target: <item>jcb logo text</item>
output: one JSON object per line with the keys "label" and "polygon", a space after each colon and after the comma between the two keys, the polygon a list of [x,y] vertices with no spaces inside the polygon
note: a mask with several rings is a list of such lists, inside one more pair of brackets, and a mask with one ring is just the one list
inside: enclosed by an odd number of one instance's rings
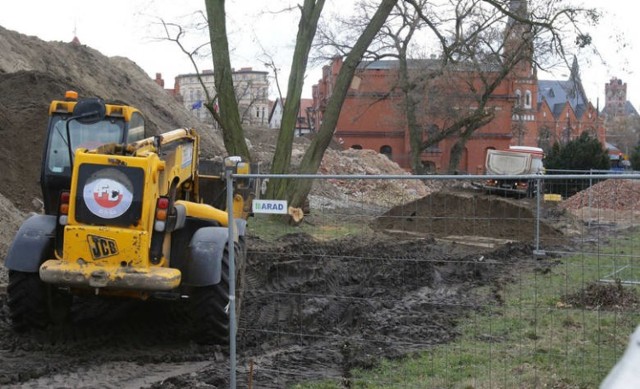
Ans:
{"label": "jcb logo text", "polygon": [[93,259],[99,259],[114,255],[118,253],[117,246],[115,240],[93,235],[88,235],[88,242],[91,253]]}

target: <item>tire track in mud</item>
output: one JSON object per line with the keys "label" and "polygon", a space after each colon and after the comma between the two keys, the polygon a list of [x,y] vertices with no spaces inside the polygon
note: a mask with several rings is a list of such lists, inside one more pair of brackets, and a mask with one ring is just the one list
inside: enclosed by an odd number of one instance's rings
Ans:
{"label": "tire track in mud", "polygon": [[164,302],[145,302],[121,300],[82,299],[74,302],[74,315],[72,323],[42,331],[31,331],[25,334],[16,334],[11,330],[5,295],[0,295],[0,386],[44,388],[53,387],[140,387],[163,381],[171,377],[194,373],[212,363],[229,366],[225,350],[217,346],[203,346],[192,343],[184,321],[176,320]]}
{"label": "tire track in mud", "polygon": [[72,387],[93,388],[134,389],[151,386],[156,383],[162,383],[169,378],[178,376],[194,374],[210,366],[211,362],[162,363],[146,364],[142,365],[137,362],[107,362],[99,365],[85,366],[80,367],[73,372],[61,373],[30,380],[19,384],[14,388],[39,388]]}
{"label": "tire track in mud", "polygon": [[[523,244],[510,244],[495,250],[441,242],[431,239],[400,239],[384,235],[327,242],[319,242],[303,234],[292,234],[270,245],[264,242],[251,242],[245,296],[238,338],[239,362],[239,383],[248,383],[245,377],[249,365],[253,365],[253,382],[257,387],[280,388],[302,380],[328,378],[347,379],[351,368],[371,368],[381,357],[395,358],[457,337],[456,323],[468,314],[488,304],[500,304],[493,297],[474,293],[475,287],[501,283],[516,262],[524,266],[532,259],[530,246]],[[209,371],[206,376],[211,378],[214,373]],[[482,253],[485,259],[477,263]]]}
{"label": "tire track in mud", "polygon": [[[479,286],[493,285],[497,289],[515,263],[525,266],[532,259],[530,246],[519,244],[507,245],[494,251],[424,239],[400,239],[383,235],[319,242],[307,236],[297,235],[275,242],[250,241],[245,287],[237,341],[238,361],[237,383],[239,387],[247,387],[251,369],[253,386],[264,388],[280,388],[305,379],[334,377],[348,379],[351,368],[372,368],[381,357],[393,358],[456,338],[456,324],[472,311],[488,304],[499,304],[492,296],[478,295],[473,290]],[[228,387],[229,361],[223,348],[196,345],[190,341],[187,321],[178,319],[163,301],[158,303],[87,298],[74,304],[74,318],[69,327],[18,336],[10,331],[5,296],[0,295],[0,385],[20,387],[76,386],[125,387],[130,384],[152,388],[205,387]],[[481,251],[485,258],[482,263],[475,262]]]}

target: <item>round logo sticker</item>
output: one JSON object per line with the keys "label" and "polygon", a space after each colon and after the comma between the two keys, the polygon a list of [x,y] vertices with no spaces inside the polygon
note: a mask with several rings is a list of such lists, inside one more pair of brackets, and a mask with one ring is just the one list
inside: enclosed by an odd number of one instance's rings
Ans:
{"label": "round logo sticker", "polygon": [[124,214],[131,206],[133,198],[130,181],[123,173],[114,169],[105,169],[105,170],[94,173],[87,181],[83,189],[83,196],[85,204],[90,211],[97,216],[107,219],[111,219],[116,218]]}

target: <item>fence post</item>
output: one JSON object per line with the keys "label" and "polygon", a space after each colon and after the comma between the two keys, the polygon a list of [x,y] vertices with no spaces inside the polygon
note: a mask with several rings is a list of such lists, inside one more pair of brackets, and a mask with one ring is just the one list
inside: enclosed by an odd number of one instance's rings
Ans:
{"label": "fence post", "polygon": [[589,187],[587,188],[588,204],[588,210],[589,214],[588,221],[588,227],[591,227],[591,221],[593,212],[591,206],[591,188],[593,185],[593,178],[592,180],[593,169],[590,169],[589,177],[590,175],[589,183]]}
{"label": "fence post", "polygon": [[228,219],[228,242],[229,276],[229,344],[230,378],[229,389],[236,389],[236,325],[235,302],[235,263],[234,234],[235,224],[233,212],[233,176],[232,178],[233,168],[227,167],[225,172],[226,178],[226,192]]}
{"label": "fence post", "polygon": [[542,189],[541,178],[537,177],[536,180],[536,210],[535,233],[535,248],[533,252],[534,256],[540,257],[546,255],[545,251],[540,249],[540,231],[541,209],[541,203]]}

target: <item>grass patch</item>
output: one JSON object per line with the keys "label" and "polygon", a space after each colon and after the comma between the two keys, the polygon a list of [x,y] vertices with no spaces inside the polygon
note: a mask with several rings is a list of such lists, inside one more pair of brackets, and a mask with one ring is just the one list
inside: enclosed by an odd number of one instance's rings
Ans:
{"label": "grass patch", "polygon": [[348,380],[318,382],[296,385],[295,388],[458,388],[467,389],[498,388],[597,388],[624,351],[631,334],[640,321],[637,299],[637,287],[633,285],[622,286],[624,280],[640,281],[640,274],[636,274],[635,266],[640,268],[640,231],[631,233],[590,250],[582,250],[582,254],[561,258],[558,265],[543,274],[532,270],[519,273],[513,283],[504,286],[502,293],[504,303],[484,307],[481,311],[470,314],[460,325],[461,336],[454,342],[434,347],[416,355],[397,360],[382,360],[377,368],[370,370],[353,370]]}
{"label": "grass patch", "polygon": [[[324,215],[309,215],[305,217],[300,225],[296,226],[288,225],[281,220],[279,215],[257,214],[248,220],[249,227],[249,233],[267,241],[273,241],[289,234],[307,234],[318,240],[323,241],[355,235],[359,236],[372,233],[367,221],[359,220],[347,215],[332,214]],[[340,224],[335,222],[336,219],[340,220]]]}

